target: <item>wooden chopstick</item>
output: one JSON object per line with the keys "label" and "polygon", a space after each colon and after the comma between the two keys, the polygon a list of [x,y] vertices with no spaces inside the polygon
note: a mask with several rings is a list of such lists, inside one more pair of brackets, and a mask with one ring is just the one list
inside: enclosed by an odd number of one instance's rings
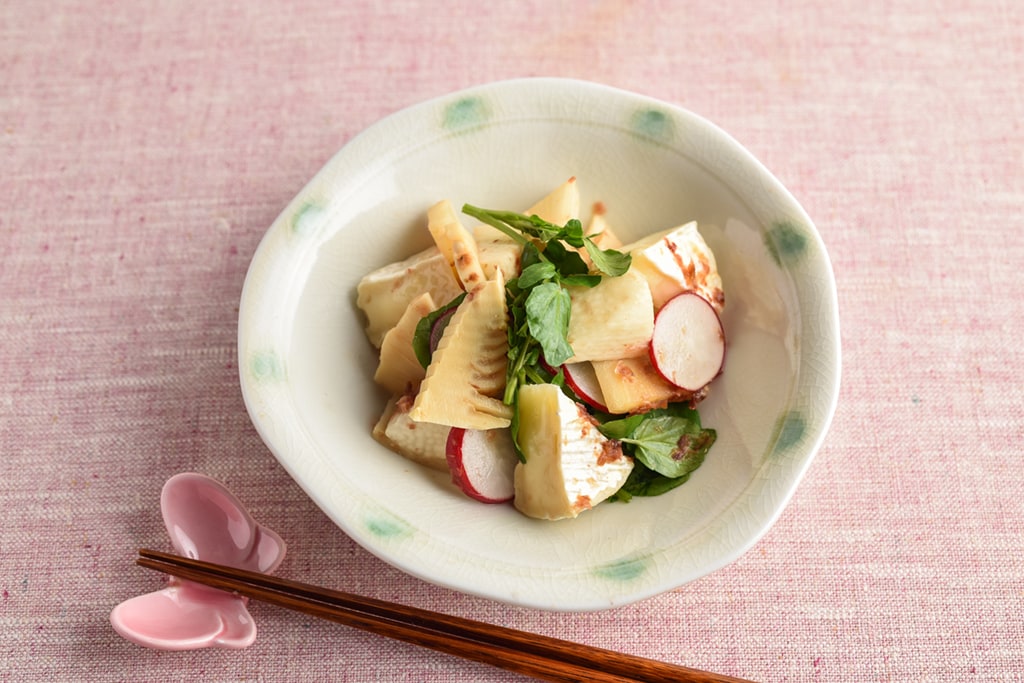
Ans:
{"label": "wooden chopstick", "polygon": [[721,675],[462,618],[225,566],[141,548],[136,564],[188,580],[310,615],[544,680],[569,683],[580,681],[608,682],[753,683],[747,680]]}

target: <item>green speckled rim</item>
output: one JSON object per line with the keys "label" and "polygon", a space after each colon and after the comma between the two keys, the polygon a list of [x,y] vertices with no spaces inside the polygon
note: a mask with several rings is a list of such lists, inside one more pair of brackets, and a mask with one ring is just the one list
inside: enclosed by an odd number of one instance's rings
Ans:
{"label": "green speckled rim", "polygon": [[456,100],[445,107],[441,124],[443,128],[455,132],[463,132],[476,126],[486,125],[491,117],[491,109],[485,99],[477,97],[463,97]]}
{"label": "green speckled rim", "polygon": [[[481,86],[431,100],[389,116],[349,142],[285,209],[267,233],[255,255],[243,290],[239,324],[240,377],[245,404],[259,433],[286,470],[342,529],[375,555],[417,577],[463,591],[526,606],[560,610],[594,610],[625,604],[678,586],[724,566],[746,551],[765,533],[784,508],[825,437],[837,402],[840,373],[838,310],[834,279],[825,248],[810,218],[775,178],[731,137],[707,121],[674,105],[597,84],[563,79],[520,79]],[[557,565],[510,547],[506,556],[487,547],[490,509],[473,508],[468,534],[478,533],[477,547],[437,532],[434,521],[462,502],[440,501],[428,488],[423,504],[436,507],[425,514],[346,473],[337,444],[324,443],[322,418],[310,417],[311,404],[338,388],[326,380],[318,394],[303,388],[309,360],[296,349],[295,310],[310,298],[311,278],[329,251],[334,236],[358,216],[370,215],[391,200],[386,187],[374,203],[364,199],[381,179],[394,184],[396,172],[412,158],[451,146],[471,145],[522,125],[571,130],[598,139],[606,135],[675,164],[685,162],[729,190],[760,227],[759,249],[787,283],[799,314],[792,334],[797,362],[787,397],[767,421],[766,438],[757,444],[750,478],[729,488],[728,501],[713,515],[670,541],[634,539],[631,547],[610,547]],[[532,539],[548,534],[569,544],[588,533],[599,539],[596,509],[585,519],[538,528],[535,523],[501,517],[496,527],[523,526],[513,533]],[[372,448],[364,423],[353,423],[361,448]],[[366,272],[370,265],[355,256],[350,267],[329,270]],[[602,514],[636,516],[640,506]],[[385,473],[402,468],[374,462]],[[690,488],[685,495],[699,499],[700,489]],[[561,101],[602,105],[569,107]]]}

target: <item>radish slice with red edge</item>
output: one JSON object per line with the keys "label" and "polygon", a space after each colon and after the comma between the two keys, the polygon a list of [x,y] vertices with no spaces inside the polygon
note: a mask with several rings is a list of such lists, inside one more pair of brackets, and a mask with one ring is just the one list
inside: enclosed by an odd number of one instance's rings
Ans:
{"label": "radish slice with red edge", "polygon": [[603,394],[598,381],[592,364],[588,360],[575,363],[567,363],[557,367],[550,366],[541,354],[540,363],[550,374],[555,375],[561,370],[566,383],[575,395],[578,398],[592,408],[602,412],[608,412]]}
{"label": "radish slice with red edge", "polygon": [[435,351],[451,318],[454,314],[457,307],[453,306],[441,314],[433,323],[430,330],[429,341],[429,348],[431,355]]}
{"label": "radish slice with red edge", "polygon": [[446,456],[453,483],[470,497],[485,503],[502,503],[514,499],[514,472],[518,458],[508,429],[479,430],[453,427],[449,433],[446,445]]}
{"label": "radish slice with red edge", "polygon": [[650,347],[650,358],[657,371],[670,383],[686,390],[697,391],[712,381],[722,370],[725,353],[725,336],[720,317],[708,301],[695,292],[684,292],[671,299],[657,312]]}
{"label": "radish slice with red edge", "polygon": [[607,413],[608,409],[605,403],[605,399],[592,364],[588,361],[573,363],[566,363],[562,367],[566,383],[580,399],[596,410]]}

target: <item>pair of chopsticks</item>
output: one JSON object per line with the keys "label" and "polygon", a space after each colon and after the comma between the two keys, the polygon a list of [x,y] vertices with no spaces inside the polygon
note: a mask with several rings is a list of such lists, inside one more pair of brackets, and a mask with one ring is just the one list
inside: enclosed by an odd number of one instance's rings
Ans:
{"label": "pair of chopsticks", "polygon": [[324,619],[544,680],[569,683],[580,681],[607,682],[753,683],[748,681],[503,627],[351,594],[152,550],[140,549],[136,564],[181,578]]}

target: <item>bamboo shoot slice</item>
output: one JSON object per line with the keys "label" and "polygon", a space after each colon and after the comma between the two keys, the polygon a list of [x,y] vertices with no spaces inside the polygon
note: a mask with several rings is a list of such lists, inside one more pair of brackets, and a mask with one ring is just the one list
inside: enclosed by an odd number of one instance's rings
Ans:
{"label": "bamboo shoot slice", "polygon": [[665,406],[670,402],[688,400],[693,397],[693,393],[675,386],[663,378],[650,361],[650,357],[646,354],[638,357],[614,360],[596,361],[592,363],[608,411],[614,414],[624,414],[640,412]]}
{"label": "bamboo shoot slice", "polygon": [[416,357],[413,347],[413,339],[416,327],[422,318],[437,308],[430,294],[427,291],[412,301],[395,326],[385,334],[381,344],[379,363],[374,378],[377,383],[395,394],[400,394],[417,388],[425,375],[425,370]]}
{"label": "bamboo shoot slice", "polygon": [[463,289],[468,292],[472,291],[482,283],[485,279],[476,242],[472,234],[463,226],[449,200],[442,200],[428,210],[428,228],[437,246]]}
{"label": "bamboo shoot slice", "polygon": [[414,400],[410,394],[403,394],[389,400],[381,417],[373,429],[372,435],[378,442],[398,454],[412,461],[438,471],[447,472],[448,468],[446,452],[446,444],[450,430],[449,426],[413,421],[409,413]]}
{"label": "bamboo shoot slice", "polygon": [[508,345],[504,280],[500,278],[487,281],[468,296],[455,311],[434,353],[410,415],[415,420],[471,429],[490,429],[510,426],[512,410],[497,398],[504,390]]}
{"label": "bamboo shoot slice", "polygon": [[526,216],[536,215],[542,219],[558,226],[564,226],[569,220],[580,217],[580,196],[575,175],[525,211]]}

